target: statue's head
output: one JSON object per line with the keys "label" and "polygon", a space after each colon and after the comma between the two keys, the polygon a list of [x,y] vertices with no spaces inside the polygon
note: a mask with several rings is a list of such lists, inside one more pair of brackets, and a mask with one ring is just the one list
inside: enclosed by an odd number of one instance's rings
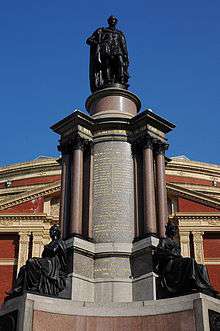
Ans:
{"label": "statue's head", "polygon": [[52,225],[49,231],[50,236],[52,240],[56,239],[60,239],[61,235],[60,229],[58,224],[54,224],[53,227]]}
{"label": "statue's head", "polygon": [[107,22],[108,20],[109,27],[115,27],[118,21],[116,17],[111,15],[108,19]]}
{"label": "statue's head", "polygon": [[177,231],[177,226],[173,223],[169,221],[166,226],[166,236],[170,238],[172,238],[176,235]]}

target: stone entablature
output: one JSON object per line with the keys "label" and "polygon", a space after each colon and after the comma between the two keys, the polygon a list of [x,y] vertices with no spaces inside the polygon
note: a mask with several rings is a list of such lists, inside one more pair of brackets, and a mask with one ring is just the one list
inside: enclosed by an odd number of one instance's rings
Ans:
{"label": "stone entablature", "polygon": [[27,162],[19,163],[14,164],[3,167],[0,168],[0,183],[5,182],[6,178],[8,180],[18,180],[31,178],[36,177],[40,177],[60,175],[60,167],[56,160],[57,159],[53,157],[50,157],[46,158],[41,158]]}
{"label": "stone entablature", "polygon": [[211,164],[202,162],[198,162],[182,158],[175,157],[170,160],[167,165],[166,170],[167,181],[170,183],[174,183],[196,191],[200,191],[209,194],[211,188],[215,189],[215,194],[220,196],[220,165]]}
{"label": "stone entablature", "polygon": [[0,214],[0,234],[10,233],[14,233],[19,235],[19,255],[17,261],[17,271],[23,265],[24,265],[27,259],[28,259],[30,246],[29,247],[30,236],[32,236],[32,256],[40,257],[44,245],[48,243],[50,238],[49,235],[49,229],[52,224],[58,221],[58,217],[50,217],[45,214],[39,214],[35,215],[23,214],[18,215],[8,214]]}

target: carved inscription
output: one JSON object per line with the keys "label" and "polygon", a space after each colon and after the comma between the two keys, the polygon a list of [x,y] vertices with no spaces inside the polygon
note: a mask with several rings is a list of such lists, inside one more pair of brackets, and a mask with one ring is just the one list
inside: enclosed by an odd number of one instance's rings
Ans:
{"label": "carved inscription", "polygon": [[98,143],[94,148],[94,237],[99,242],[129,242],[133,237],[134,211],[134,195],[133,172],[133,163],[130,143],[114,141],[112,142],[106,142]]}
{"label": "carved inscription", "polygon": [[111,257],[113,258],[107,258],[99,259],[95,260],[94,274],[94,278],[128,278],[131,274],[131,272],[129,258],[115,257]]}

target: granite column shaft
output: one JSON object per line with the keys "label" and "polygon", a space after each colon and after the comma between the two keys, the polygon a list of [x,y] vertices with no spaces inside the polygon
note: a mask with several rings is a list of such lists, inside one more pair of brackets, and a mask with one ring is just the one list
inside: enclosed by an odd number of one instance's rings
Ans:
{"label": "granite column shaft", "polygon": [[70,234],[73,235],[82,235],[82,218],[83,196],[83,143],[79,141],[74,147],[72,155],[71,176],[71,189],[72,197],[71,195],[70,227]]}
{"label": "granite column shaft", "polygon": [[148,140],[143,149],[143,181],[144,203],[144,212],[145,232],[148,234],[154,234],[157,232],[156,221],[156,216],[155,193],[154,173],[153,148],[152,141]]}
{"label": "granite column shaft", "polygon": [[165,150],[167,146],[168,145],[162,144],[160,144],[156,146],[155,161],[156,167],[156,171],[157,193],[157,204],[158,208],[157,212],[158,218],[158,231],[159,237],[165,237],[165,226],[167,222],[168,218],[167,194],[166,188],[165,169]]}
{"label": "granite column shaft", "polygon": [[69,183],[70,179],[70,154],[63,154],[61,164],[62,164],[61,189],[61,194],[60,213],[60,217],[61,229],[62,237],[64,238],[68,237],[69,225],[69,214],[70,194],[70,187]]}

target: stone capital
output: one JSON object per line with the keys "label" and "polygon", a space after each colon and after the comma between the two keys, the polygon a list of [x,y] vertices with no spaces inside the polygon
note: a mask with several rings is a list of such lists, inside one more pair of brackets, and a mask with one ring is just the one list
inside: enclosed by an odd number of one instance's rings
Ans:
{"label": "stone capital", "polygon": [[147,139],[145,140],[143,140],[142,145],[143,145],[143,149],[153,149],[153,139],[151,137],[147,137]]}
{"label": "stone capital", "polygon": [[72,137],[64,141],[61,141],[59,145],[58,144],[58,149],[61,153],[62,151],[62,155],[71,154],[73,150],[85,150],[83,149],[87,146],[91,146],[89,145],[93,143],[92,142],[84,138],[83,138],[78,134],[77,134]]}
{"label": "stone capital", "polygon": [[72,150],[82,150],[82,152],[87,144],[87,141],[83,138],[78,135],[76,136],[72,139]]}
{"label": "stone capital", "polygon": [[19,234],[19,242],[22,243],[27,243],[29,242],[29,238],[30,232],[26,231],[28,232],[22,231],[20,231]]}
{"label": "stone capital", "polygon": [[169,145],[168,143],[162,142],[160,141],[155,139],[153,142],[154,142],[154,151],[156,155],[165,155],[165,151],[168,149]]}
{"label": "stone capital", "polygon": [[70,154],[71,152],[71,141],[70,139],[66,141],[60,141],[60,143],[57,147],[58,151],[59,151],[63,154],[62,155]]}

